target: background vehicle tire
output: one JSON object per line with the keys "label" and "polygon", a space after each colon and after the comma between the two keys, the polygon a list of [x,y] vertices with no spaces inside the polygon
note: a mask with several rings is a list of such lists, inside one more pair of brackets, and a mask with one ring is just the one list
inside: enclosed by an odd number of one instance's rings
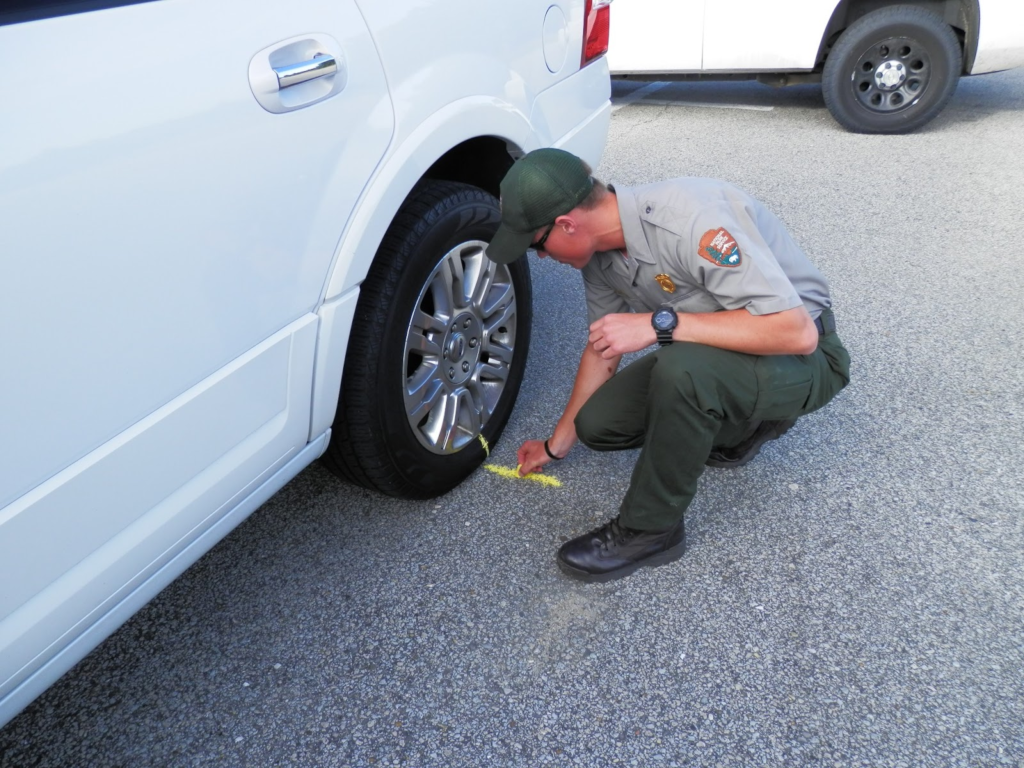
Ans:
{"label": "background vehicle tire", "polygon": [[482,190],[462,183],[426,181],[414,188],[388,230],[361,291],[347,353],[340,399],[324,463],[343,478],[394,496],[425,499],[449,491],[480,465],[486,456],[479,435],[491,445],[499,438],[513,407],[524,374],[530,338],[532,291],[526,256],[507,266],[492,263],[483,252],[501,221],[498,200]]}
{"label": "background vehicle tire", "polygon": [[867,133],[903,133],[917,129],[935,117],[944,107],[954,92],[962,67],[962,54],[959,42],[952,29],[933,13],[913,6],[892,6],[871,12],[848,27],[841,35],[825,61],[822,82],[823,95],[827,106],[835,119],[849,131]]}

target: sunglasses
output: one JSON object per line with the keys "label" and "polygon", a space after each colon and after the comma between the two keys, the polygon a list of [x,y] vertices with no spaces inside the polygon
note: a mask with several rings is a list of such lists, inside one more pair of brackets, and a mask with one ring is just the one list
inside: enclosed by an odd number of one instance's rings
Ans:
{"label": "sunglasses", "polygon": [[552,222],[542,236],[535,242],[530,244],[530,249],[537,250],[542,250],[556,223]]}

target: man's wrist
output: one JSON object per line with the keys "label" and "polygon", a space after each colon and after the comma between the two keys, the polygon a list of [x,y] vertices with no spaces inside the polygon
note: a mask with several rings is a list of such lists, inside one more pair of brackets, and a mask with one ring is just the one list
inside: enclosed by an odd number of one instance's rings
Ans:
{"label": "man's wrist", "polygon": [[568,435],[560,434],[560,428],[556,428],[552,434],[544,443],[545,452],[554,460],[559,460],[564,459],[574,446],[576,441],[574,433]]}
{"label": "man's wrist", "polygon": [[556,461],[560,461],[565,456],[559,456],[554,453],[551,448],[549,444],[549,439],[545,439],[543,443],[544,449],[546,453],[549,458]]}
{"label": "man's wrist", "polygon": [[650,317],[650,324],[655,333],[655,337],[658,344],[663,347],[671,344],[674,340],[674,333],[677,328],[679,320],[678,314],[673,306],[669,304],[664,304],[656,308]]}

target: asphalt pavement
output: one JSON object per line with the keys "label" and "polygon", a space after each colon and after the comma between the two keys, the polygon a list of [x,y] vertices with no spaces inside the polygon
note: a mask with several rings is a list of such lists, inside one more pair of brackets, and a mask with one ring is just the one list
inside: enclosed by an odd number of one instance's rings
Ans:
{"label": "asphalt pavement", "polygon": [[[596,454],[581,448],[550,470],[560,488],[480,472],[437,501],[401,502],[343,484],[316,464],[296,479],[0,732],[0,766],[641,766],[1024,766],[1024,451],[1024,308],[1024,70],[963,80],[947,109],[925,129],[907,136],[863,136],[844,132],[832,121],[815,86],[775,89],[753,83],[620,84],[600,177],[627,186],[679,175],[718,176],[749,190],[780,217],[831,282],[839,331],[853,358],[853,382],[831,405],[807,418],[741,470],[707,470],[687,518],[688,552],[680,562],[606,585],[583,585],[561,575],[552,559],[557,545],[614,515],[636,454]],[[547,437],[562,408],[587,331],[580,277],[568,267],[534,261],[535,325],[529,366],[520,402],[490,461],[512,467],[523,439]]]}

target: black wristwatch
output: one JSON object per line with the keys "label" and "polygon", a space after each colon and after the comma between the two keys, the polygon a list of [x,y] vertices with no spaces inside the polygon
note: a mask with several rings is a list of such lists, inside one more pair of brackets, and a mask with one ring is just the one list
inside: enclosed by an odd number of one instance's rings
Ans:
{"label": "black wristwatch", "polygon": [[658,307],[652,314],[651,322],[656,334],[659,345],[666,346],[672,343],[673,339],[673,332],[678,324],[678,317],[674,308],[670,305],[665,304]]}

